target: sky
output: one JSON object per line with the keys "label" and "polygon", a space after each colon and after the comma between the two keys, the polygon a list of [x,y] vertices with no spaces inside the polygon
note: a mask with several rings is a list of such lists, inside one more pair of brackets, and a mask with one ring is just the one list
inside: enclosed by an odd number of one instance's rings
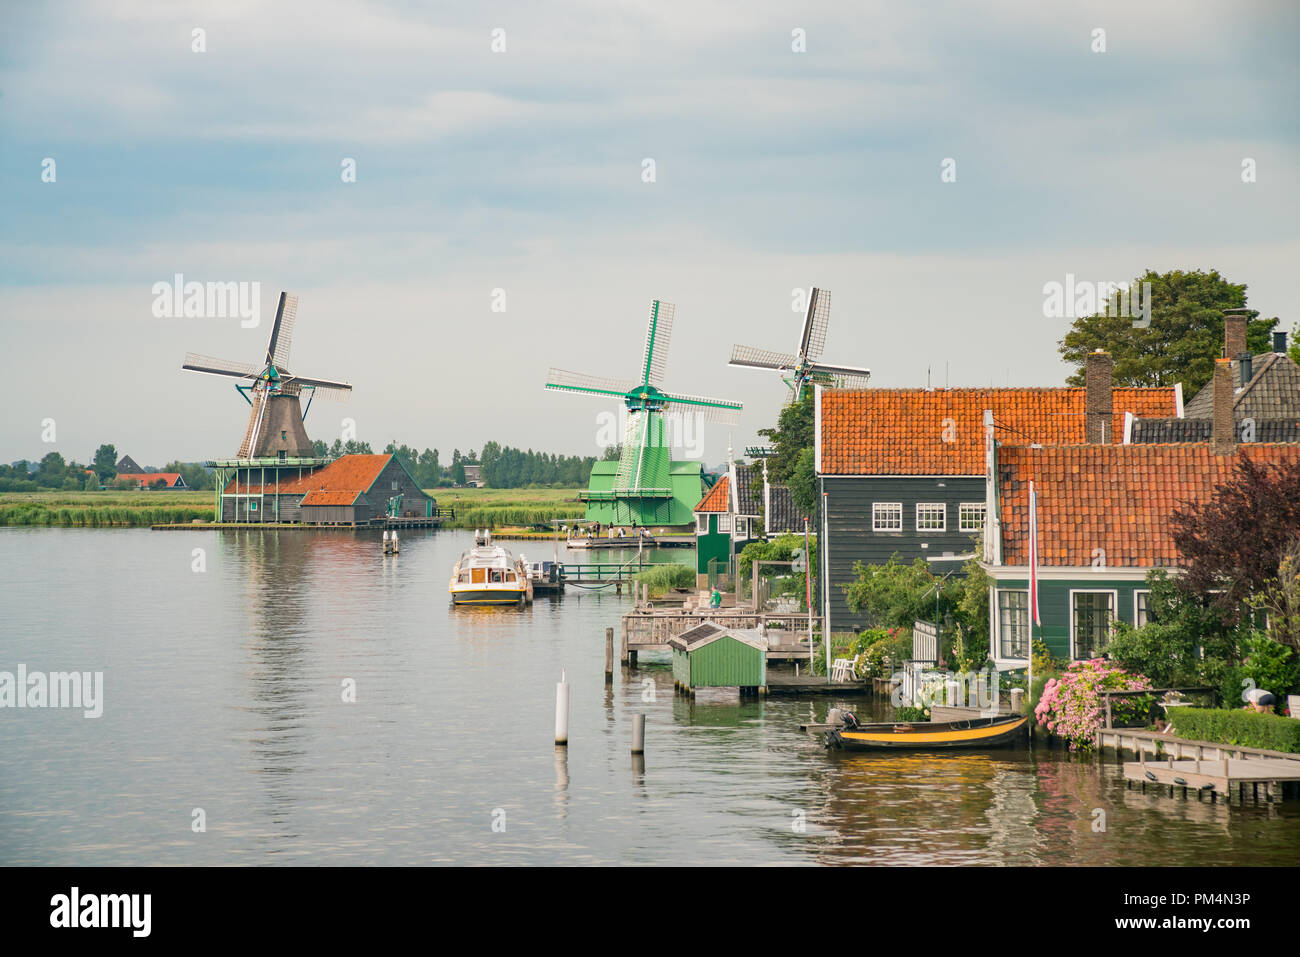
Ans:
{"label": "sky", "polygon": [[[788,393],[776,374],[727,367],[733,342],[792,352],[800,329],[794,291],[816,285],[833,293],[826,360],[871,368],[873,386],[1060,385],[1070,371],[1056,349],[1071,320],[1044,316],[1045,283],[1128,280],[1149,269],[1214,269],[1248,287],[1248,303],[1290,330],[1300,321],[1300,11],[1291,2],[914,3],[625,0],[453,3],[320,0],[53,0],[36,5],[0,0],[0,376],[5,393],[0,462],[57,452],[85,462],[106,441],[144,466],[233,456],[243,435],[248,409],[228,380],[181,370],[187,351],[253,363],[262,357],[280,289],[300,296],[291,371],[353,383],[348,403],[313,403],[307,432],[332,443],[348,424],[377,450],[392,439],[450,456],[489,441],[568,454],[596,454],[611,404],[542,389],[549,366],[626,379],[636,375],[651,299],[677,304],[664,387],[744,402],[740,426],[708,425],[698,452],[713,464],[773,423]],[[155,315],[155,283],[259,283],[261,324],[247,329],[238,317]]]}

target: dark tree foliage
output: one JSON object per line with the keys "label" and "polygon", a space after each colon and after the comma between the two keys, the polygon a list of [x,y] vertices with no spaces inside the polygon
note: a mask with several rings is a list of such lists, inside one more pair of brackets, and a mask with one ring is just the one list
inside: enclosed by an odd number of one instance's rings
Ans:
{"label": "dark tree foliage", "polygon": [[[1067,386],[1083,386],[1085,355],[1099,348],[1108,351],[1114,359],[1114,386],[1162,386],[1181,382],[1185,396],[1192,397],[1211,379],[1215,359],[1223,354],[1225,309],[1246,308],[1246,284],[1232,284],[1215,270],[1209,272],[1176,270],[1161,275],[1150,270],[1134,281],[1133,288],[1139,289],[1144,281],[1151,284],[1151,322],[1148,328],[1134,328],[1133,318],[1096,314],[1076,319],[1058,347],[1063,359],[1079,367],[1067,380]],[[1254,352],[1271,351],[1270,333],[1279,320],[1252,318],[1247,325],[1247,346]]]}
{"label": "dark tree foliage", "polygon": [[771,441],[775,454],[768,460],[769,478],[775,484],[788,484],[798,468],[801,453],[806,449],[812,449],[814,445],[815,414],[814,410],[815,390],[810,387],[805,389],[801,401],[787,405],[780,411],[777,427],[758,430],[758,434]]}
{"label": "dark tree foliage", "polygon": [[1180,581],[1189,594],[1202,595],[1221,589],[1211,600],[1229,623],[1239,621],[1245,601],[1266,589],[1276,578],[1281,560],[1291,542],[1300,536],[1300,463],[1274,466],[1256,464],[1241,453],[1231,479],[1218,488],[1210,500],[1175,512],[1171,519],[1174,541],[1189,563],[1187,574]]}

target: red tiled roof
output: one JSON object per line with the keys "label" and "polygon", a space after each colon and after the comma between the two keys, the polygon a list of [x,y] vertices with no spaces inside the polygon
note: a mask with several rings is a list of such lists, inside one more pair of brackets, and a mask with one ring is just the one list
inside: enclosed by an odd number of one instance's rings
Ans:
{"label": "red tiled roof", "polygon": [[300,502],[301,506],[350,506],[354,504],[361,493],[355,490],[314,490],[307,493]]}
{"label": "red tiled roof", "polygon": [[116,480],[123,480],[137,482],[142,482],[147,485],[151,485],[159,479],[164,480],[166,485],[174,485],[181,477],[180,473],[121,473],[116,476]]}
{"label": "red tiled roof", "polygon": [[729,486],[729,476],[724,475],[694,508],[694,512],[725,513],[730,511]]}
{"label": "red tiled roof", "polygon": [[[826,390],[821,394],[821,472],[827,475],[982,475],[984,471],[984,409],[993,410],[997,440],[1023,444],[1066,445],[1086,442],[1085,388],[996,388],[992,389],[898,389]],[[1177,414],[1175,390],[1171,387],[1119,388],[1113,390],[1112,436],[1122,437],[1126,410],[1143,417],[1172,417]]]}
{"label": "red tiled roof", "polygon": [[[1038,501],[1040,566],[1092,566],[1095,548],[1104,550],[1104,564],[1114,567],[1182,566],[1183,558],[1174,543],[1169,519],[1175,509],[1210,499],[1216,487],[1231,478],[1237,455],[1213,455],[1207,443],[1170,445],[1087,445],[1039,448],[1003,446],[997,450],[1003,563],[1012,566],[1028,564],[1028,482],[1034,480]],[[1254,444],[1239,446],[1240,452],[1256,463],[1275,465],[1300,462],[1300,444]]]}
{"label": "red tiled roof", "polygon": [[[278,487],[279,494],[326,492],[336,495],[351,493],[352,497],[345,502],[323,502],[319,500],[303,504],[338,504],[351,505],[357,496],[370,488],[393,456],[383,454],[348,454],[313,472],[280,480]],[[263,489],[257,483],[241,484],[236,490],[233,478],[226,489],[226,493],[275,493],[278,486],[272,481],[268,481]],[[254,469],[250,469],[249,474],[260,474]]]}

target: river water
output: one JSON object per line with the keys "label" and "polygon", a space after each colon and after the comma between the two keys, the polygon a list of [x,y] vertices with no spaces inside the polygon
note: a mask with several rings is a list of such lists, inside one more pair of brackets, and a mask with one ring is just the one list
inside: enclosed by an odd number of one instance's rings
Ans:
{"label": "river water", "polygon": [[[1116,763],[1045,748],[974,753],[863,756],[828,753],[797,724],[837,703],[870,714],[870,702],[774,697],[737,706],[695,703],[675,695],[666,657],[603,683],[603,640],[630,601],[606,591],[539,600],[526,611],[449,608],[446,579],[470,532],[407,533],[400,557],[383,558],[377,533],[345,531],[179,531],[0,529],[0,671],[103,671],[103,715],[92,719],[72,709],[0,709],[0,864],[849,864],[1293,864],[1300,855],[1300,803],[1236,807],[1126,789]],[[572,689],[568,753],[553,746],[555,683],[564,668]],[[647,751],[642,765],[630,755],[631,714],[647,713]],[[550,545],[507,543],[537,558],[550,557]],[[690,562],[690,552],[671,550],[656,558]],[[355,703],[342,700],[346,679],[355,682]]]}

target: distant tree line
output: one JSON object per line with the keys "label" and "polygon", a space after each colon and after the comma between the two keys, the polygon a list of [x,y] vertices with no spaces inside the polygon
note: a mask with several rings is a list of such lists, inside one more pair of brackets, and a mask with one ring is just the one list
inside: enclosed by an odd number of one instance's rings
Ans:
{"label": "distant tree line", "polygon": [[[116,482],[118,454],[113,444],[101,444],[89,464],[66,460],[59,452],[49,452],[38,462],[20,460],[9,465],[0,465],[0,492],[32,492],[46,490],[74,491],[79,490],[94,491],[104,488],[139,488],[139,480]],[[142,467],[143,472],[179,473],[188,487],[201,490],[214,488],[212,472],[200,464],[171,461],[159,469]]]}
{"label": "distant tree line", "polygon": [[[465,453],[455,448],[449,463],[442,463],[439,450],[426,447],[423,451],[393,440],[384,447],[383,454],[392,454],[400,460],[422,488],[448,487],[467,484],[466,466],[479,466],[479,482],[493,488],[515,488],[531,486],[583,487],[587,484],[595,457],[591,456],[567,456],[507,446],[491,441],[485,444],[481,452],[472,449]],[[313,444],[315,456],[334,458],[347,454],[374,454],[371,444],[355,440],[337,440],[331,445],[317,439]],[[617,449],[612,456],[617,459]]]}

